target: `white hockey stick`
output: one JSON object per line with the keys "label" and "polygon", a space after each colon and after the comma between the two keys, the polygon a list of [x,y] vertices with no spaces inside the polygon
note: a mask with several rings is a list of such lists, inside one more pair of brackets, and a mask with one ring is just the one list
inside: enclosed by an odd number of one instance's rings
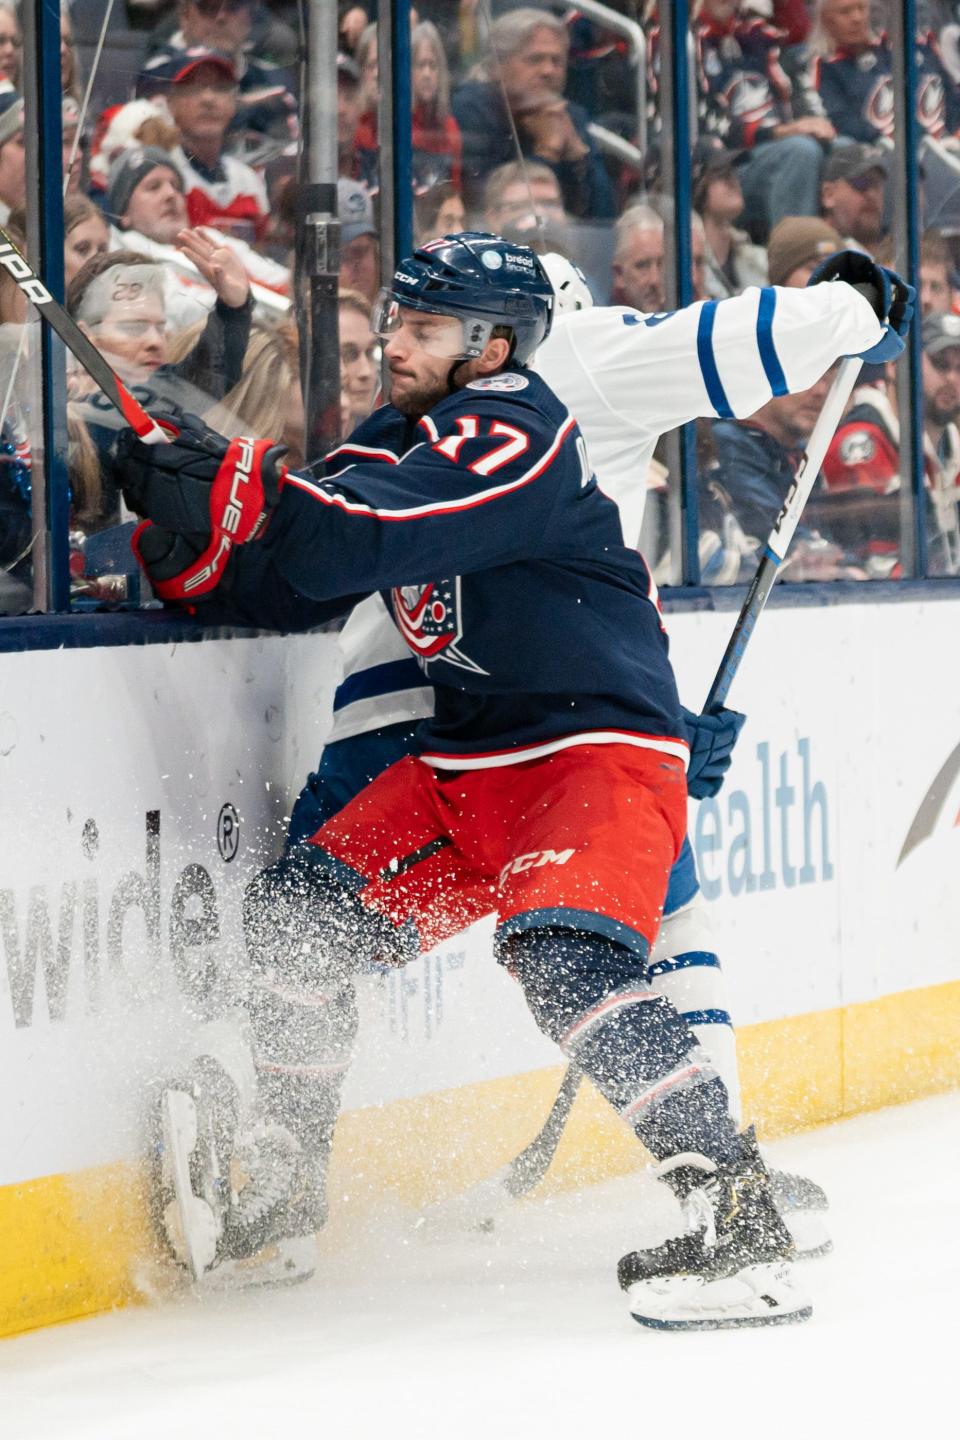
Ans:
{"label": "white hockey stick", "polygon": [[[860,372],[862,361],[855,356],[842,360],[783,505],[761,553],[761,558],[703,709],[724,702],[791,541]],[[543,1179],[553,1159],[584,1074],[571,1062],[565,1072],[561,1087],[542,1128],[526,1148],[494,1176],[501,1189],[516,1199],[534,1189]]]}

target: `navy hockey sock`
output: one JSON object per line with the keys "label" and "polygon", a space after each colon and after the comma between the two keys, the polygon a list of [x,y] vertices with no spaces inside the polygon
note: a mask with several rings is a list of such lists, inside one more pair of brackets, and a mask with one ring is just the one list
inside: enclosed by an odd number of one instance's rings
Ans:
{"label": "navy hockey sock", "polygon": [[521,985],[537,1024],[589,1077],[657,1159],[691,1150],[723,1164],[738,1153],[739,1144],[725,1085],[709,1065],[688,1025],[669,1002],[651,989],[638,956],[615,942],[588,932],[543,927],[517,936],[509,944],[509,966]]}

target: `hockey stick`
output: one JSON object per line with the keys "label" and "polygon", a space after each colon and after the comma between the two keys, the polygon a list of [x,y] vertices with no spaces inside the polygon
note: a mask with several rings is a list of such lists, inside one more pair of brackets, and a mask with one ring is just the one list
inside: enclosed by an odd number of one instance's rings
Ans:
{"label": "hockey stick", "polygon": [[[724,702],[789,546],[859,374],[862,362],[856,357],[844,358],[827,396],[795,476],[769,536],[703,709]],[[500,1187],[516,1199],[530,1191],[543,1179],[553,1159],[584,1074],[571,1062],[567,1067],[557,1096],[540,1131],[525,1149],[497,1173]]]}
{"label": "hockey stick", "polygon": [[65,308],[52,296],[5,229],[0,225],[0,262],[23,293],[119,412],[126,422],[144,443],[166,443],[169,437],[144,409],[116,374],[100,351],[96,348]]}
{"label": "hockey stick", "polygon": [[760,560],[704,706],[704,712],[726,699],[750,638],[765,604],[810,495],[861,369],[862,361],[854,355],[843,360],[824,403],[795,476],[762,552]]}

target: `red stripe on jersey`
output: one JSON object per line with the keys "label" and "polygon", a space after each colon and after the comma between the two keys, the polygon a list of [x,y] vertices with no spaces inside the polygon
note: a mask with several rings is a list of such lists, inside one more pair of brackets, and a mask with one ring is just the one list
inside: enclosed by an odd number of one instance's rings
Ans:
{"label": "red stripe on jersey", "polygon": [[525,486],[540,476],[554,460],[564,441],[576,425],[575,417],[569,416],[540,461],[516,480],[460,499],[413,507],[400,511],[383,510],[357,502],[349,501],[344,496],[329,493],[305,477],[292,473],[288,475],[286,483],[300,489],[318,501],[348,513],[375,518],[387,522],[400,522],[462,512],[480,506]]}

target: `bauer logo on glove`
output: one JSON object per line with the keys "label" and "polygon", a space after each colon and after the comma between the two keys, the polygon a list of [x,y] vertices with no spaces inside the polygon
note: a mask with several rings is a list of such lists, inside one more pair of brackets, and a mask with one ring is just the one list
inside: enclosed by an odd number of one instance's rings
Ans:
{"label": "bauer logo on glove", "polygon": [[[270,440],[244,437],[228,440],[192,414],[175,413],[155,417],[171,437],[169,445],[145,446],[130,430],[121,434],[116,447],[123,473],[122,488],[128,505],[160,531],[162,544],[146,525],[137,531],[135,552],[161,598],[178,601],[201,598],[216,588],[222,578],[234,546],[258,539],[279,499],[287,471],[281,462],[287,448]],[[173,537],[180,537],[185,543],[173,545]]]}

